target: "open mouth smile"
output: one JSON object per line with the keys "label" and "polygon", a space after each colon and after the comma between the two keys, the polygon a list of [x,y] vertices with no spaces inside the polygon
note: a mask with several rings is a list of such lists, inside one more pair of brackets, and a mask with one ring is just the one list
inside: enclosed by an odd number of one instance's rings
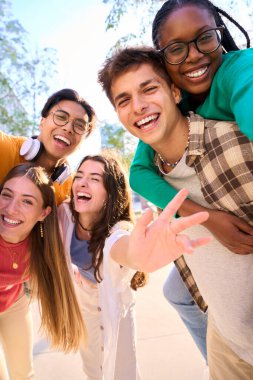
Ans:
{"label": "open mouth smile", "polygon": [[11,226],[16,226],[21,224],[22,222],[21,220],[13,219],[7,217],[3,215],[2,216],[2,221],[5,222],[3,223],[8,225]]}
{"label": "open mouth smile", "polygon": [[55,140],[61,144],[63,144],[68,147],[68,145],[69,147],[71,143],[70,140],[65,137],[61,135],[56,135],[54,136],[54,140]]}
{"label": "open mouth smile", "polygon": [[200,69],[196,70],[195,70],[191,72],[185,73],[185,76],[189,78],[199,78],[204,75],[207,71],[208,70],[208,66],[206,66]]}
{"label": "open mouth smile", "polygon": [[78,192],[77,195],[77,200],[80,201],[78,200],[85,201],[89,201],[92,197],[91,195],[85,192]]}
{"label": "open mouth smile", "polygon": [[154,114],[137,121],[139,122],[134,123],[135,126],[140,129],[143,130],[147,129],[154,125],[154,122],[158,120],[159,116],[159,114]]}

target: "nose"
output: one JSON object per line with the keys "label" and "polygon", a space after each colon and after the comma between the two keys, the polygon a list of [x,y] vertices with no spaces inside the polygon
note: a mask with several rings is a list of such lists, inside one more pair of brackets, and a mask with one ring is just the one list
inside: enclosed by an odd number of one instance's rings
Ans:
{"label": "nose", "polygon": [[195,42],[190,42],[188,45],[188,54],[186,60],[186,61],[193,62],[197,61],[205,55],[198,50]]}
{"label": "nose", "polygon": [[61,128],[63,129],[68,133],[72,133],[73,135],[74,131],[73,126],[73,122],[74,121],[70,120]]}
{"label": "nose", "polygon": [[10,216],[16,214],[19,207],[18,208],[18,204],[19,202],[17,200],[13,199],[11,199],[6,207],[6,210]]}
{"label": "nose", "polygon": [[132,104],[134,113],[140,114],[144,113],[148,106],[146,101],[141,96],[137,96],[139,97],[134,98]]}
{"label": "nose", "polygon": [[86,177],[84,177],[82,178],[80,183],[81,187],[87,187],[88,183],[88,181]]}

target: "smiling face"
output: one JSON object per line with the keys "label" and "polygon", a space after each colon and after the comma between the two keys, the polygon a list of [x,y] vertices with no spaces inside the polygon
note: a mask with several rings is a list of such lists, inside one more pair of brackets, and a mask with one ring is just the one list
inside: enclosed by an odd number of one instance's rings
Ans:
{"label": "smiling face", "polygon": [[[214,76],[222,61],[222,49],[221,45],[214,53],[206,54],[201,53],[195,48],[197,47],[193,43],[189,45],[189,54],[185,61],[178,65],[173,65],[166,63],[167,70],[173,82],[180,88],[192,94],[206,94],[209,90]],[[187,42],[193,40],[201,33],[211,28],[215,28],[217,26],[214,19],[206,9],[191,5],[193,6],[187,6],[174,10],[167,18],[160,29],[159,34],[159,44],[161,49],[171,43],[178,42]]]}
{"label": "smiling face", "polygon": [[[41,119],[40,126],[40,132],[39,139],[43,144],[48,155],[56,160],[68,157],[72,153],[73,153],[80,143],[83,137],[74,132],[72,125],[73,119],[81,119],[89,122],[88,116],[83,107],[79,104],[73,101],[66,100],[62,100],[51,109],[47,117]],[[54,123],[53,118],[53,113],[57,110],[63,110],[69,114],[70,120],[65,126],[59,126]]]}
{"label": "smiling face", "polygon": [[103,163],[91,160],[87,160],[82,163],[78,170],[74,179],[72,187],[74,206],[75,211],[80,214],[80,221],[85,219],[86,227],[92,225],[97,219],[104,207],[107,197],[107,193],[105,188],[103,179],[104,177],[104,165]]}
{"label": "smiling face", "polygon": [[51,211],[50,207],[44,208],[42,196],[40,191],[34,183],[28,178],[24,176],[13,178],[7,181],[4,185],[0,195],[0,235],[6,242],[15,243],[22,241],[29,235],[35,224],[39,221],[43,221],[50,212]]}
{"label": "smiling face", "polygon": [[176,121],[180,113],[176,105],[180,98],[180,91],[173,86],[171,88],[166,81],[161,76],[156,73],[151,64],[146,63],[133,68],[117,77],[113,82],[111,89],[114,104],[119,118],[121,122],[129,132],[151,146],[156,150],[158,144],[170,137],[172,131],[176,125]]}

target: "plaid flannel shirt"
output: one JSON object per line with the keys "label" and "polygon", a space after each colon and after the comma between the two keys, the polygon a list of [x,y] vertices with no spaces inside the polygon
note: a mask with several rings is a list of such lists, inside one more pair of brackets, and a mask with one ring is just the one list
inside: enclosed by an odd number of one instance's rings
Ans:
{"label": "plaid flannel shirt", "polygon": [[[205,199],[213,208],[232,213],[237,216],[242,218],[253,225],[253,143],[244,135],[240,131],[235,122],[230,122],[211,120],[206,120],[196,114],[190,113],[190,133],[189,146],[186,160],[187,166],[193,166],[200,180],[201,185],[201,189]],[[207,305],[201,295],[191,272],[183,256],[174,262],[191,295],[202,311],[207,311]],[[155,163],[158,167],[159,159],[156,154]]]}
{"label": "plaid flannel shirt", "polygon": [[193,166],[201,182],[201,189],[205,199],[213,208],[229,212],[243,219],[253,225],[253,143],[245,135],[241,133],[236,123],[212,120],[205,120],[199,116],[191,113],[191,120],[189,148],[186,160],[187,166]]}
{"label": "plaid flannel shirt", "polygon": [[181,277],[193,298],[195,302],[203,312],[206,312],[208,307],[201,294],[195,281],[191,271],[185,261],[184,256],[181,256],[179,259],[175,260],[174,264],[177,268]]}

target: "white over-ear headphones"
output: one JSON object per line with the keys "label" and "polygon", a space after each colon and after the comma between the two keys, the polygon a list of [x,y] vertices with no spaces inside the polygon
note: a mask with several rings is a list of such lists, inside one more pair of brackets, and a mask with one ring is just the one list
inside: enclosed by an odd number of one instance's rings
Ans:
{"label": "white over-ear headphones", "polygon": [[28,161],[35,161],[39,157],[42,152],[44,148],[42,143],[37,139],[37,136],[33,136],[33,137],[28,138],[22,145],[20,149],[20,155],[25,157],[24,158]]}
{"label": "white over-ear headphones", "polygon": [[60,183],[58,184],[63,184],[66,180],[71,174],[71,170],[69,165],[66,163],[65,163],[55,168],[53,173],[51,176],[52,181],[55,182]]}
{"label": "white over-ear headphones", "polygon": [[[28,138],[22,145],[20,149],[20,155],[25,157],[24,158],[28,161],[36,161],[44,150],[43,144],[37,139],[37,135],[32,137]],[[71,170],[68,164],[64,163],[59,166],[55,168],[53,173],[51,176],[52,181],[58,183],[63,184],[67,178],[71,175]]]}

